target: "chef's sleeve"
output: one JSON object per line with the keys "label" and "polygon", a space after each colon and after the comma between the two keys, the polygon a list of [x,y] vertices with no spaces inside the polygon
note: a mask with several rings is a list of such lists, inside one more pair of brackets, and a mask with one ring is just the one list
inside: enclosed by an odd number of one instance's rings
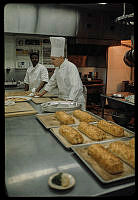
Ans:
{"label": "chef's sleeve", "polygon": [[78,97],[80,93],[83,93],[83,88],[82,83],[80,79],[79,73],[76,67],[72,67],[71,69],[70,67],[69,77],[71,88],[69,95],[69,100],[72,100],[77,101],[77,97]]}
{"label": "chef's sleeve", "polygon": [[43,67],[41,70],[41,81],[48,82],[49,81],[49,77],[47,68],[44,66]]}
{"label": "chef's sleeve", "polygon": [[27,70],[26,73],[24,80],[24,83],[29,84],[29,75]]}
{"label": "chef's sleeve", "polygon": [[48,83],[45,85],[44,90],[49,91],[49,92],[53,89],[57,87],[56,73],[56,68]]}

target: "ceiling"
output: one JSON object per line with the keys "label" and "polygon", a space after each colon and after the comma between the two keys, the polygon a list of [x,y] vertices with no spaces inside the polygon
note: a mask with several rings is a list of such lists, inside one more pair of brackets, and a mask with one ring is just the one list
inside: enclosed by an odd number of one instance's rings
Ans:
{"label": "ceiling", "polygon": [[[66,3],[68,4],[61,4],[59,5],[63,5],[65,6],[77,8],[82,9],[88,9],[89,11],[91,10],[107,12],[114,12],[115,15],[115,13],[118,14],[123,15],[124,3],[108,3],[103,5],[103,4],[96,3],[88,4],[70,4]],[[125,3],[125,12],[126,14],[130,14],[134,12],[134,8],[133,4],[127,3]]]}
{"label": "ceiling", "polygon": [[[132,27],[134,24],[134,5],[130,3],[108,3],[102,4],[96,3],[93,3],[89,4],[57,4],[65,7],[72,8],[81,9],[81,11],[88,12],[97,12],[104,15],[105,14],[109,15],[115,21],[123,25],[124,24],[128,26],[128,25]],[[127,15],[131,15],[131,17],[129,16]],[[121,21],[120,19],[121,16]],[[122,18],[123,16],[123,20]],[[118,19],[119,17],[119,21]]]}

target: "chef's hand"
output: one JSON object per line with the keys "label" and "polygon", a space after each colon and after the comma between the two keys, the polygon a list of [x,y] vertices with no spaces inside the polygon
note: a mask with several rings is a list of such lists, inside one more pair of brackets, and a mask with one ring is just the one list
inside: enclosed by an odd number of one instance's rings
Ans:
{"label": "chef's hand", "polygon": [[42,97],[45,93],[46,94],[47,91],[45,90],[41,93],[36,92],[35,95],[38,96]]}
{"label": "chef's hand", "polygon": [[37,92],[36,91],[34,96],[40,96],[41,98],[41,93]]}

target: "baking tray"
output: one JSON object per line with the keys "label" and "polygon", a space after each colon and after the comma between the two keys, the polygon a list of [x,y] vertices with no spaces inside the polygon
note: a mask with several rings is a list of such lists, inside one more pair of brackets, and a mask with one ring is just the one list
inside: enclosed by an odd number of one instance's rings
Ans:
{"label": "baking tray", "polygon": [[107,121],[118,126],[122,127],[124,130],[125,137],[134,137],[135,136],[135,132],[132,131],[122,126],[121,126],[118,124],[112,121]]}
{"label": "baking tray", "polygon": [[77,109],[78,109],[82,106],[76,102],[68,101],[48,101],[50,102],[42,103],[41,106],[42,112],[54,112],[63,110],[66,111],[71,111]]}
{"label": "baking tray", "polygon": [[[59,127],[54,127],[56,128],[50,128],[51,133],[58,139],[65,148],[69,149],[74,146],[77,146],[75,145],[74,145],[67,141],[66,138],[63,137],[59,132]],[[79,133],[83,136],[84,140],[84,143],[80,145],[92,143],[92,140],[85,135],[79,131]],[[78,130],[77,127],[78,126],[72,125],[67,125],[70,126]]]}
{"label": "baking tray", "polygon": [[[55,116],[55,114],[51,113],[53,114],[49,113],[45,114],[47,113],[44,114],[36,114],[36,118],[46,127],[44,128],[51,129],[49,128],[59,127],[61,125],[60,120],[59,122]],[[74,117],[73,117],[75,121],[75,124],[79,124],[79,120],[78,120]]]}
{"label": "baking tray", "polygon": [[[64,138],[59,132],[59,127],[53,127],[55,128],[50,128],[50,130],[54,135],[62,144],[65,148],[70,149],[70,148],[75,145],[73,145]],[[101,142],[99,141],[93,140],[88,137],[80,131],[78,129],[78,125],[67,125],[70,126],[74,128],[83,136],[84,140],[83,144],[78,144],[80,145],[87,144],[91,144],[97,142]],[[125,131],[125,136],[123,137],[118,137],[112,136],[112,135],[107,133],[104,131],[106,135],[106,138],[100,141],[116,140],[119,140],[121,138],[132,137],[135,135],[131,133]],[[92,124],[91,122],[91,124],[95,126],[97,126],[96,124],[98,123],[96,122]]]}
{"label": "baking tray", "polygon": [[[41,114],[37,114],[36,117],[47,129],[57,127],[59,127],[61,124],[56,118],[54,113],[43,113]],[[75,120],[75,124],[77,125],[81,122],[79,120],[72,115],[72,111],[68,112],[65,113],[70,114],[71,114],[71,115],[74,119]],[[98,116],[92,113],[88,112],[90,114],[94,117],[95,117],[95,122],[100,120],[103,119]]]}
{"label": "baking tray", "polygon": [[[121,127],[124,129],[124,136],[122,137],[113,136],[111,134],[105,131],[103,131],[109,135],[111,135],[115,139],[119,138],[134,137],[135,136],[135,133],[133,131],[130,130],[125,128],[125,127],[123,127],[112,121],[107,121],[108,122],[112,124],[114,124]],[[94,122],[94,125],[97,125],[98,122]],[[105,120],[106,121],[106,120]],[[102,130],[102,129],[101,129]]]}
{"label": "baking tray", "polygon": [[[83,145],[79,145],[71,147],[71,148],[73,151],[79,158],[90,170],[102,183],[110,183],[133,177],[135,176],[135,170],[130,166],[124,162],[122,161],[123,162],[124,170],[123,172],[115,175],[112,175],[107,172],[99,166],[97,162],[88,155],[88,146],[92,145],[94,144],[85,144]],[[111,140],[113,141],[95,142],[98,143],[102,144],[106,147],[112,142],[117,140]],[[127,143],[128,139],[130,139],[131,138],[126,138],[124,139],[120,139],[120,141],[123,141]]]}

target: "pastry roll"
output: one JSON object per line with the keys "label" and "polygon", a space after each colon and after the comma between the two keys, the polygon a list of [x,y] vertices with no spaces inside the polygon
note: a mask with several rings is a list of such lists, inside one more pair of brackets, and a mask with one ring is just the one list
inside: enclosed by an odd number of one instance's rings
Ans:
{"label": "pastry roll", "polygon": [[95,121],[95,118],[91,115],[88,113],[84,111],[79,110],[75,110],[73,113],[74,117],[75,117],[81,121],[87,122],[91,122]]}
{"label": "pastry roll", "polygon": [[79,144],[83,143],[83,138],[81,134],[75,129],[72,127],[65,125],[61,125],[59,129],[59,133],[64,137],[68,140],[66,141],[68,141],[72,144]]}
{"label": "pastry roll", "polygon": [[102,168],[106,171],[111,174],[117,174],[123,172],[123,164],[119,158],[114,155],[100,144],[94,144],[88,147],[88,153],[100,166]]}
{"label": "pastry roll", "polygon": [[66,124],[66,125],[70,124],[74,124],[75,122],[74,118],[70,115],[63,111],[57,111],[55,114],[56,118],[62,123],[60,124]]}
{"label": "pastry roll", "polygon": [[97,125],[99,128],[112,135],[117,137],[121,137],[124,136],[124,131],[123,127],[121,127],[115,124],[111,124],[111,123],[104,120],[100,120]]}
{"label": "pastry roll", "polygon": [[113,153],[119,157],[134,168],[135,168],[135,150],[127,145],[120,141],[116,141],[118,142],[114,142],[109,145],[109,150]]}
{"label": "pastry roll", "polygon": [[130,147],[135,148],[135,138],[133,138],[129,140],[129,145]]}
{"label": "pastry roll", "polygon": [[106,138],[106,134],[104,133],[105,132],[95,126],[87,123],[85,122],[80,122],[79,127],[78,125],[78,130],[79,130],[90,138],[90,139],[95,140],[104,140],[102,139]]}

